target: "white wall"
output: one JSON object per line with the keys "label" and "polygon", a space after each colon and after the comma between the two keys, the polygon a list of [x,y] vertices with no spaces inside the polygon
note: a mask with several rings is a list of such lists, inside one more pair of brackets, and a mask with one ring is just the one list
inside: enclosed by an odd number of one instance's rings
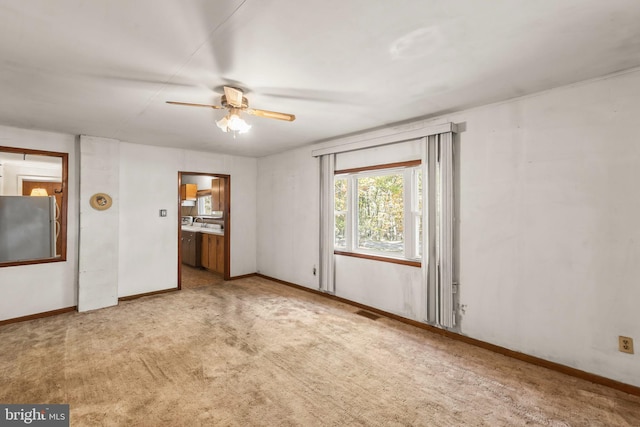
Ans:
{"label": "white wall", "polygon": [[[640,179],[640,148],[633,125],[640,115],[640,70],[550,91],[512,101],[447,115],[433,121],[459,123],[463,130],[458,136],[459,189],[460,301],[462,307],[461,332],[478,339],[640,387],[640,356],[617,352],[617,335],[625,335],[640,340],[640,311],[634,306],[640,299],[640,286],[635,285],[640,273],[640,227],[635,226],[640,215],[640,192],[635,189]],[[317,289],[317,282],[309,279],[306,267],[318,262],[318,251],[296,249],[304,238],[306,248],[318,247],[317,207],[318,191],[317,168],[307,148],[259,159],[258,212],[276,209],[271,221],[259,221],[258,269],[267,275]],[[407,314],[415,311],[416,303],[405,284],[412,279],[391,264],[381,263],[376,268],[356,266],[345,275],[337,275],[336,288],[343,295],[396,313],[399,303]],[[396,282],[399,294],[392,297],[382,292],[384,282]],[[362,287],[361,273],[366,272],[370,286]],[[416,125],[398,126],[397,131]]]}
{"label": "white wall", "polygon": [[460,302],[465,305],[462,331],[473,337],[635,385],[640,385],[640,356],[617,352],[617,335],[640,338],[640,312],[634,304],[640,300],[640,288],[636,283],[640,275],[640,229],[636,226],[640,213],[640,193],[636,190],[640,177],[640,147],[632,125],[640,115],[640,72],[635,72],[555,90],[512,102],[453,115],[448,120],[466,123],[466,131],[460,134],[460,282]]}
{"label": "white wall", "polygon": [[319,161],[311,156],[310,148],[302,148],[278,155],[261,158],[258,163],[258,185],[257,200],[258,206],[257,223],[259,232],[258,247],[257,251],[259,263],[257,268],[260,273],[311,288],[318,289],[319,277],[313,275],[314,265],[318,270],[319,248],[318,234],[319,226]]}
{"label": "white wall", "polygon": [[421,282],[421,269],[416,267],[345,256],[335,256],[335,267],[336,295],[343,298],[373,307],[411,319],[420,321],[425,319],[426,305],[425,295]]}
{"label": "white wall", "polygon": [[[168,148],[163,148],[120,142],[120,216],[118,293],[120,297],[177,287],[177,253],[179,221],[178,171],[209,173],[229,174],[231,182],[231,277],[256,272],[256,159]],[[167,209],[167,217],[159,217],[159,209]]]}
{"label": "white wall", "polygon": [[[231,183],[231,276],[237,276],[256,272],[256,159],[134,144],[94,137],[85,137],[82,151],[75,136],[19,129],[0,126],[1,145],[65,152],[69,153],[68,261],[63,262],[0,268],[0,320],[14,318],[78,305],[78,232],[79,192],[78,156],[83,153],[82,209],[84,213],[82,232],[85,236],[82,252],[83,279],[82,283],[83,309],[99,308],[115,303],[117,297],[132,295],[177,287],[177,251],[179,223],[178,171],[230,174]],[[92,211],[88,204],[90,196],[96,192],[106,192],[114,197],[114,206],[107,211]],[[108,274],[100,274],[105,263],[95,262],[109,255],[113,257]],[[115,216],[115,223],[101,222],[104,214]],[[159,209],[167,209],[168,217],[159,217]],[[104,180],[113,172],[118,175],[109,182]],[[105,247],[105,235],[112,235]]]}
{"label": "white wall", "polygon": [[[178,204],[178,172],[182,152],[174,149],[159,149],[149,146],[121,143],[120,158],[120,189],[121,195],[120,218],[120,250],[118,283],[118,295],[121,297],[177,287]],[[159,217],[159,209],[167,209],[167,217]]]}
{"label": "white wall", "polygon": [[[117,305],[118,297],[119,210],[120,206],[119,187],[120,141],[109,139],[82,135],[79,142],[80,170],[80,224],[79,249],[78,310],[83,311]],[[105,193],[112,198],[112,206],[105,210],[96,210],[90,205],[91,197],[97,193]]]}
{"label": "white wall", "polygon": [[48,151],[65,152],[69,154],[68,198],[67,239],[67,261],[60,262],[0,268],[0,320],[9,319],[74,306],[77,302],[76,292],[77,286],[78,246],[77,181],[78,171],[76,166],[75,137],[71,135],[36,131],[0,126],[0,145],[12,147],[36,149]]}

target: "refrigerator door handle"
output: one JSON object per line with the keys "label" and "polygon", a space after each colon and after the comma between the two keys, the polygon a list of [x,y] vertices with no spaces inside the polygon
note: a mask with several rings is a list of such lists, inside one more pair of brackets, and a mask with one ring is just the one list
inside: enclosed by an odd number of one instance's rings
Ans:
{"label": "refrigerator door handle", "polygon": [[50,227],[51,231],[50,248],[50,257],[57,257],[57,250],[56,246],[58,234],[59,234],[57,217],[58,211],[58,206],[56,201],[55,196],[49,196],[50,198],[51,208],[50,208],[52,227]]}

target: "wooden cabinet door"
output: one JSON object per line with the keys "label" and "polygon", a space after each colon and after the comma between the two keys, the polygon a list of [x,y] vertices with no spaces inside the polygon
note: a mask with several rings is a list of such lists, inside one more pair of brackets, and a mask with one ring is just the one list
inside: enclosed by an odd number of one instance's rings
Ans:
{"label": "wooden cabinet door", "polygon": [[194,232],[184,231],[181,233],[182,245],[182,262],[186,264],[191,266],[198,267],[201,265],[201,250],[200,233]]}
{"label": "wooden cabinet door", "polygon": [[204,233],[202,233],[202,241],[201,260],[201,264],[206,268],[210,268],[209,265],[209,235]]}
{"label": "wooden cabinet door", "polygon": [[217,248],[216,244],[216,240],[214,235],[208,235],[209,239],[208,238],[209,245],[208,268],[213,271],[216,271]]}
{"label": "wooden cabinet door", "polygon": [[224,191],[226,178],[221,178],[217,180],[219,188],[218,189],[218,210],[220,211],[224,211],[225,209],[225,204]]}
{"label": "wooden cabinet door", "polygon": [[188,232],[182,232],[182,260],[184,264],[190,265],[194,265],[193,254],[194,253],[193,248],[192,233]]}
{"label": "wooden cabinet door", "polygon": [[204,233],[202,233],[202,241],[201,262],[202,266],[212,271],[216,271],[217,253],[216,254],[217,247],[215,238],[216,236]]}
{"label": "wooden cabinet door", "polygon": [[195,184],[182,184],[180,188],[180,192],[181,200],[191,200],[195,201],[197,197],[197,185]]}
{"label": "wooden cabinet door", "polygon": [[189,251],[187,234],[184,230],[181,233],[181,251],[182,263],[188,264]]}
{"label": "wooden cabinet door", "polygon": [[209,270],[224,274],[224,237],[221,236],[202,233],[201,265]]}
{"label": "wooden cabinet door", "polygon": [[215,236],[216,246],[216,271],[220,273],[224,274],[224,236]]}
{"label": "wooden cabinet door", "polygon": [[212,207],[212,211],[217,211],[221,210],[220,205],[220,194],[219,185],[220,179],[212,179],[211,184]]}

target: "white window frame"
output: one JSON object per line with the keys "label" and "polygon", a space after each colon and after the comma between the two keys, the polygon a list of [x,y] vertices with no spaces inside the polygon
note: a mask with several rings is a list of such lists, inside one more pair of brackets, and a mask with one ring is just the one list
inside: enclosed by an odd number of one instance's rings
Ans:
{"label": "white window frame", "polygon": [[[333,186],[335,199],[335,181],[339,179],[347,179],[347,199],[345,211],[334,211],[334,217],[340,214],[345,214],[345,247],[335,247],[336,251],[343,254],[356,254],[369,256],[377,258],[385,258],[393,260],[402,260],[420,263],[423,256],[417,251],[419,239],[417,226],[418,222],[416,218],[420,218],[423,214],[418,209],[417,175],[422,172],[422,165],[411,165],[413,166],[393,167],[388,168],[373,166],[369,169],[352,172],[337,172],[334,177]],[[362,248],[358,247],[358,208],[357,183],[359,178],[375,176],[391,175],[394,174],[402,174],[403,178],[403,248],[402,253],[395,253]]]}
{"label": "white window frame", "polygon": [[198,215],[201,216],[211,215],[212,214],[212,210],[210,208],[208,212],[207,213],[206,206],[206,199],[209,199],[209,207],[212,207],[212,195],[210,194],[205,194],[203,195],[197,196],[197,207]]}

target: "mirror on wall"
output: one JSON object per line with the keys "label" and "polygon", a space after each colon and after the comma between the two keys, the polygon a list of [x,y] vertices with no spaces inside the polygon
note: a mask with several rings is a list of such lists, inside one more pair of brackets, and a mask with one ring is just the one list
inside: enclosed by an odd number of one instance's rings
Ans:
{"label": "mirror on wall", "polygon": [[0,146],[0,267],[60,261],[66,260],[67,185],[68,167],[68,154],[64,153]]}

